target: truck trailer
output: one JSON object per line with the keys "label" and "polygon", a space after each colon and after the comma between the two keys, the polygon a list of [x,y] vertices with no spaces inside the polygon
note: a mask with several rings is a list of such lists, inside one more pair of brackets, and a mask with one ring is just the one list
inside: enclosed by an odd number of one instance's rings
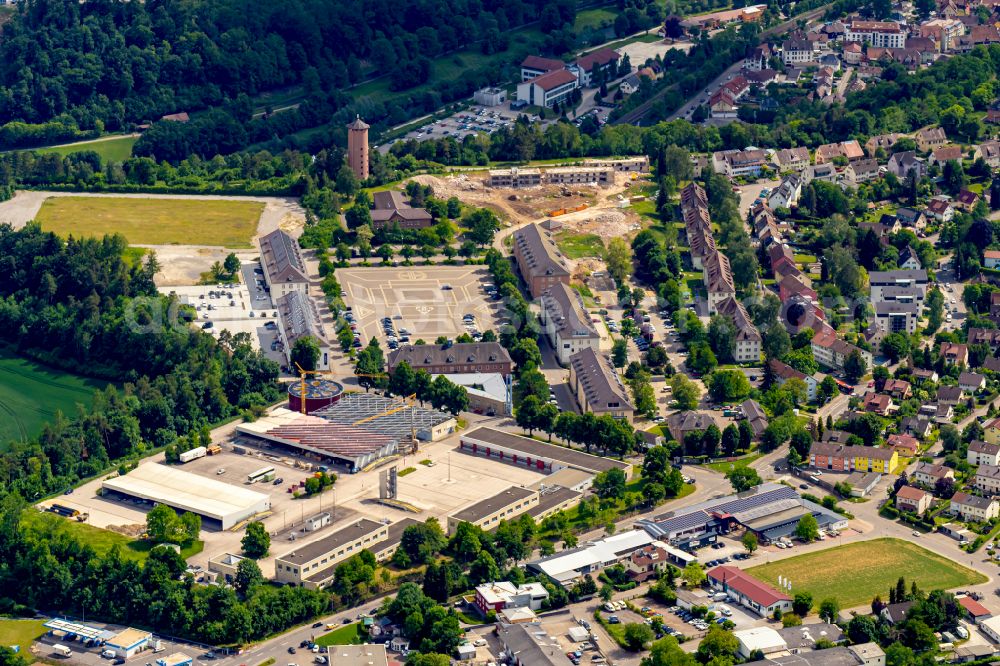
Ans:
{"label": "truck trailer", "polygon": [[59,644],[53,644],[52,649],[53,653],[60,656],[64,658],[69,658],[73,654],[71,649],[65,645]]}
{"label": "truck trailer", "polygon": [[181,463],[186,463],[196,459],[204,457],[207,455],[207,451],[206,447],[200,446],[193,449],[181,453],[178,458]]}

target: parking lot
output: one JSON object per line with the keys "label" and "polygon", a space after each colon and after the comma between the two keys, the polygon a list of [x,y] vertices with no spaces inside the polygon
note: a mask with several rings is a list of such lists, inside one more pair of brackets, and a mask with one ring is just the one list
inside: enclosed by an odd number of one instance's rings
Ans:
{"label": "parking lot", "polygon": [[284,356],[277,347],[277,312],[269,295],[262,287],[262,277],[254,271],[260,265],[253,263],[244,265],[241,274],[245,282],[235,282],[216,285],[175,286],[170,290],[180,298],[181,302],[195,307],[197,325],[217,338],[221,330],[226,330],[233,334],[248,333],[255,348],[263,350],[268,357],[280,364],[285,362]]}
{"label": "parking lot", "polygon": [[[433,122],[411,131],[399,140],[424,140],[436,138],[452,137],[459,141],[467,135],[483,132],[491,134],[505,126],[510,126],[519,116],[524,114],[524,110],[511,110],[509,101],[494,107],[487,107],[476,105],[439,121]],[[538,116],[528,116],[533,120],[539,120]],[[543,126],[548,123],[555,121],[542,121]]]}
{"label": "parking lot", "polygon": [[[402,344],[420,339],[430,344],[441,335],[452,340],[469,330],[496,330],[496,304],[483,289],[490,281],[488,269],[476,266],[458,267],[436,266],[432,268],[416,267],[394,268],[358,268],[338,269],[336,275],[345,293],[345,303],[351,307],[353,322],[363,344],[376,337],[386,347],[389,334],[386,319],[391,323],[391,331]],[[472,324],[462,319],[470,315]]]}

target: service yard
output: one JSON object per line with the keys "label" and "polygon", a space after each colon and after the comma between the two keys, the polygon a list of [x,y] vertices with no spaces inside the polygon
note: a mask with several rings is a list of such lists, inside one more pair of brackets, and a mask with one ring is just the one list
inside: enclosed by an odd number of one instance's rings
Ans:
{"label": "service yard", "polygon": [[[505,126],[510,126],[519,116],[524,114],[524,110],[511,110],[509,101],[494,107],[485,107],[477,105],[440,120],[428,123],[409,132],[398,141],[437,139],[451,137],[459,141],[468,135],[479,133],[491,134]],[[542,127],[555,121],[541,121]]]}
{"label": "service yard", "polygon": [[749,573],[771,584],[777,584],[778,575],[791,581],[794,590],[811,592],[817,602],[830,597],[837,599],[842,609],[868,604],[877,595],[887,596],[889,587],[901,576],[921,589],[951,589],[987,582],[985,576],[910,542],[888,537],[830,548],[785,559],[751,568]]}
{"label": "service yard", "polygon": [[414,266],[397,268],[359,268],[337,269],[336,277],[347,294],[344,301],[351,307],[364,343],[377,337],[384,348],[387,337],[381,320],[386,317],[391,318],[396,333],[409,336],[413,343],[420,338],[431,344],[440,335],[453,340],[466,331],[462,317],[469,313],[475,317],[475,326],[479,331],[496,330],[495,316],[496,308],[483,289],[484,285],[490,282],[488,270],[480,266],[452,267],[443,266],[425,267]]}

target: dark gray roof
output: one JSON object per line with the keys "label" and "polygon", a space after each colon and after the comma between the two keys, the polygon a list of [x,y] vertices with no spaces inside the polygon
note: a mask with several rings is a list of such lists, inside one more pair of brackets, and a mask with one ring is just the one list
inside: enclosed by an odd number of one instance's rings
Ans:
{"label": "dark gray roof", "polygon": [[571,448],[546,443],[492,428],[480,427],[462,436],[462,437],[495,444],[524,454],[531,457],[558,461],[570,467],[595,473],[614,468],[625,470],[631,469],[631,465],[624,462],[589,454]]}
{"label": "dark gray roof", "polygon": [[802,501],[796,491],[791,487],[773,483],[767,483],[755,487],[745,492],[706,501],[658,516],[651,520],[641,520],[636,524],[656,538],[663,536],[670,538],[672,534],[688,530],[706,524],[711,519],[711,513],[732,514],[746,512],[787,500]]}
{"label": "dark gray roof", "polygon": [[909,283],[923,284],[928,282],[928,277],[926,269],[901,269],[892,271],[873,271],[869,273],[869,281],[872,286],[893,285]]}
{"label": "dark gray roof", "polygon": [[561,646],[554,640],[549,638],[539,623],[502,624],[497,625],[497,634],[500,641],[513,656],[516,663],[534,666],[563,666],[566,660]]}
{"label": "dark gray roof", "polygon": [[521,264],[522,273],[526,270],[528,274],[523,276],[530,281],[531,277],[544,276],[569,276],[570,272],[566,265],[564,257],[559,251],[551,237],[536,224],[529,224],[514,232],[514,243],[518,252],[523,258],[525,263]]}
{"label": "dark gray roof", "polygon": [[267,277],[268,284],[291,282],[308,282],[306,272],[297,241],[283,231],[279,229],[260,238],[259,242],[261,250],[261,262]]}
{"label": "dark gray roof", "polygon": [[527,499],[535,495],[537,491],[517,486],[512,486],[492,496],[481,500],[455,513],[450,516],[457,520],[466,522],[475,523],[513,504]]}
{"label": "dark gray roof", "polygon": [[277,557],[277,560],[289,563],[302,565],[310,562],[343,546],[368,536],[384,527],[383,523],[364,518],[337,530],[318,540],[303,546],[285,555]]}
{"label": "dark gray roof", "polygon": [[406,207],[405,201],[401,192],[392,190],[375,192],[372,196],[373,204],[373,210],[392,210]]}
{"label": "dark gray roof", "polygon": [[543,292],[541,296],[542,306],[550,323],[562,338],[600,338],[599,334],[590,319],[589,314],[585,311],[580,295],[565,283],[557,283]]}
{"label": "dark gray roof", "polygon": [[415,371],[424,367],[435,366],[489,364],[500,363],[511,364],[512,360],[507,350],[497,342],[474,342],[472,343],[456,343],[449,346],[441,345],[404,345],[391,352],[388,357],[388,367],[392,370],[405,360]]}
{"label": "dark gray roof", "polygon": [[535,518],[551,508],[558,506],[566,502],[580,497],[582,493],[563,486],[555,485],[548,485],[539,490],[540,495],[538,504],[532,507],[527,513]]}
{"label": "dark gray roof", "polygon": [[816,641],[824,639],[837,643],[846,639],[843,631],[836,625],[821,622],[821,623],[779,628],[777,631],[785,641],[789,649],[812,649]]}
{"label": "dark gray roof", "polygon": [[628,396],[615,371],[605,356],[592,348],[586,347],[570,357],[570,363],[577,380],[582,387],[588,404],[591,409],[605,410],[618,409],[631,411],[633,407],[630,402]]}
{"label": "dark gray roof", "polygon": [[298,291],[293,291],[278,299],[277,303],[280,321],[286,341],[289,346],[293,345],[296,340],[305,336],[312,336],[322,343],[326,343],[326,339],[317,305],[311,298]]}

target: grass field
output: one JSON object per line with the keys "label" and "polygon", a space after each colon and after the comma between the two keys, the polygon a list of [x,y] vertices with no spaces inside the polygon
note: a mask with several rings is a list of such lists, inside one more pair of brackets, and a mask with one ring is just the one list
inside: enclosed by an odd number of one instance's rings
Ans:
{"label": "grass field", "polygon": [[51,197],[44,201],[36,219],[45,230],[52,231],[64,237],[102,236],[111,233],[122,233],[131,244],[165,245],[170,244],[186,244],[242,248],[249,247],[264,206],[262,202],[191,199],[88,197],[71,197]]}
{"label": "grass field", "polygon": [[367,639],[367,632],[364,631],[360,622],[346,625],[321,636],[315,641],[320,646],[343,645],[349,645],[360,644]]}
{"label": "grass field", "polygon": [[573,27],[575,32],[597,28],[603,24],[612,25],[617,17],[617,13],[607,8],[598,8],[580,11],[577,13]]}
{"label": "grass field", "polygon": [[[115,546],[119,546],[123,558],[140,562],[146,559],[153,544],[147,541],[131,539],[124,535],[98,528],[50,513],[28,511],[23,514],[22,523],[31,530],[44,535],[71,534],[92,547],[97,554],[103,556]],[[186,559],[201,552],[205,544],[199,540],[181,549],[180,555]]]}
{"label": "grass field", "polygon": [[600,237],[595,234],[574,234],[567,232],[560,232],[555,235],[555,241],[560,250],[568,257],[572,259],[579,259],[585,257],[601,257],[604,252],[604,246]]}
{"label": "grass field", "polygon": [[9,646],[17,645],[21,647],[22,654],[29,650],[32,643],[39,637],[46,633],[47,629],[42,625],[46,620],[0,619],[0,645]]}
{"label": "grass field", "polygon": [[44,423],[54,421],[57,410],[70,417],[76,414],[76,403],[90,405],[94,391],[106,387],[106,382],[91,380],[48,367],[18,356],[0,347],[0,448],[11,441],[31,438],[40,432]]}
{"label": "grass field", "polygon": [[748,569],[750,574],[775,585],[779,575],[791,580],[793,591],[809,591],[817,603],[827,598],[836,598],[843,609],[869,604],[877,594],[887,599],[889,586],[893,585],[901,575],[906,578],[907,586],[914,581],[921,590],[949,589],[986,582],[986,577],[910,542],[898,539],[885,538],[855,543],[797,556]]}
{"label": "grass field", "polygon": [[133,147],[139,137],[125,136],[117,137],[65,145],[54,146],[36,149],[38,153],[54,153],[64,156],[75,152],[92,151],[98,153],[101,157],[103,162],[121,162],[131,157]]}
{"label": "grass field", "polygon": [[727,461],[706,464],[703,466],[725,475],[732,469],[741,469],[747,467],[761,457],[764,454],[758,453],[731,462]]}

